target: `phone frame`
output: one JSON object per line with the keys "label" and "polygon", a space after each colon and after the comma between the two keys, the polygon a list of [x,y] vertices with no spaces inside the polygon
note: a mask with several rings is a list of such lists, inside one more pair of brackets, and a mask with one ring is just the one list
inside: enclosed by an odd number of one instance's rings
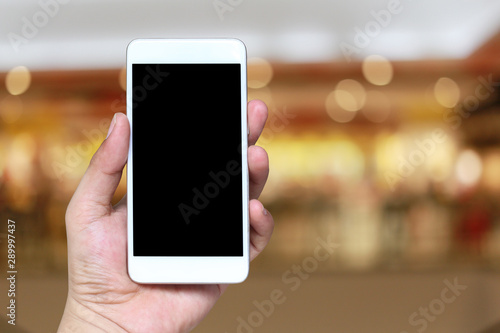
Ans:
{"label": "phone frame", "polygon": [[[248,131],[247,120],[247,58],[245,45],[239,39],[137,39],[130,42],[127,48],[127,114],[131,128],[130,144],[127,169],[127,237],[128,241],[127,252],[127,263],[129,276],[134,281],[140,283],[202,284],[209,283],[239,283],[246,279],[249,269],[249,238],[250,232],[248,206],[248,188],[247,135]],[[132,146],[134,131],[132,124],[133,115],[132,86],[132,65],[141,63],[156,64],[181,63],[213,64],[224,63],[239,63],[241,72],[240,76],[241,84],[241,130],[242,184],[243,230],[242,234],[243,242],[243,256],[233,257],[166,257],[134,256],[133,251],[133,194],[133,155]]]}

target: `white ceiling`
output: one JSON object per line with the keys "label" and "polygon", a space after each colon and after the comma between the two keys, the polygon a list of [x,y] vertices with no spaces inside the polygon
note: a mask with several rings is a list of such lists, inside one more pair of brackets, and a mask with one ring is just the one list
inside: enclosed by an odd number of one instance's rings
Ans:
{"label": "white ceiling", "polygon": [[[500,29],[500,0],[375,0],[328,1],[324,0],[303,1],[293,0],[174,0],[164,1],[140,0],[0,0],[0,70],[4,71],[21,64],[34,69],[121,67],[125,62],[125,50],[129,41],[136,38],[159,37],[237,37],[246,43],[250,57],[257,56],[274,60],[296,62],[324,61],[345,59],[340,45],[358,47],[352,58],[361,59],[370,54],[380,54],[390,59],[457,58],[465,57]],[[371,28],[369,36],[363,40],[359,36],[356,44],[356,31]],[[227,11],[219,15],[214,5],[226,6]],[[378,24],[373,13],[379,13],[382,24]],[[390,8],[394,12],[390,18],[382,13],[390,13]]]}

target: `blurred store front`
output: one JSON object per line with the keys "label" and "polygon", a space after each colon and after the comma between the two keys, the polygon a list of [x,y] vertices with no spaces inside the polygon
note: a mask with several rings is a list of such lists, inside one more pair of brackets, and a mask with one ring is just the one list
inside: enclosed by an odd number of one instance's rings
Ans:
{"label": "blurred store front", "polygon": [[[269,151],[272,172],[262,198],[276,218],[277,230],[269,247],[254,265],[256,270],[279,270],[310,252],[318,236],[330,235],[340,246],[333,259],[321,268],[327,271],[422,269],[463,266],[480,269],[498,269],[500,260],[500,175],[500,137],[496,126],[500,121],[500,70],[499,53],[490,54],[492,45],[499,45],[499,35],[466,60],[389,61],[381,56],[370,56],[362,62],[307,63],[303,64],[271,63],[258,57],[249,60],[249,99],[263,99],[269,106],[270,116],[259,143]],[[1,118],[0,150],[2,155],[0,196],[2,217],[24,221],[19,232],[27,246],[23,246],[20,255],[27,271],[66,271],[64,214],[65,208],[92,155],[105,137],[113,112],[125,112],[124,70],[33,72],[24,67],[17,67],[0,76],[6,87],[0,94]],[[126,184],[122,181],[116,198],[124,196]],[[153,148],[160,159],[162,152]]]}

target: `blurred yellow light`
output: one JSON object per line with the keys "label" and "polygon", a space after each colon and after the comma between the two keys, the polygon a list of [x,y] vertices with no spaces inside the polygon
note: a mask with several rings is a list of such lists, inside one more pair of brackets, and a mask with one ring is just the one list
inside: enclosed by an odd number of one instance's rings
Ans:
{"label": "blurred yellow light", "polygon": [[32,159],[34,158],[36,151],[36,142],[32,135],[26,133],[22,133],[13,138],[7,159],[7,167],[13,183],[17,186],[25,186],[30,182],[33,169]]}
{"label": "blurred yellow light", "polygon": [[31,76],[30,72],[27,67],[23,66],[18,66],[11,69],[7,74],[5,80],[6,88],[9,93],[13,95],[19,95],[25,92],[29,88],[31,81]]}
{"label": "blurred yellow light", "polygon": [[[439,182],[445,181],[453,172],[456,155],[456,140],[446,140],[445,142],[441,142],[438,144],[436,144],[436,149],[434,153],[429,155],[424,165],[429,177],[434,181]],[[452,137],[452,133],[449,133],[450,137]]]}
{"label": "blurred yellow light", "polygon": [[351,180],[358,181],[362,179],[365,167],[365,159],[362,150],[353,142],[349,140],[340,140],[334,142],[331,144],[330,153],[329,170],[331,174],[335,175],[344,180]]}
{"label": "blurred yellow light", "polygon": [[387,95],[381,92],[373,90],[369,90],[366,95],[366,103],[363,113],[367,119],[373,122],[378,123],[384,122],[389,116],[391,112],[391,102],[387,96]]}
{"label": "blurred yellow light", "polygon": [[458,85],[455,81],[451,79],[446,77],[441,77],[443,78],[438,79],[434,87],[434,95],[439,104],[443,106],[449,108],[454,108],[459,101],[460,97],[460,90]]}
{"label": "blurred yellow light", "polygon": [[125,91],[126,91],[126,68],[125,66],[120,70],[119,74],[118,81],[121,88]]}
{"label": "blurred yellow light", "polygon": [[350,79],[346,79],[339,82],[336,87],[334,91],[335,100],[340,107],[347,111],[358,111],[364,106],[366,98],[366,93],[364,87],[357,81]]}
{"label": "blurred yellow light", "polygon": [[272,79],[273,75],[273,69],[271,65],[267,60],[260,58],[250,58],[248,61],[248,88],[258,89],[267,86]]}
{"label": "blurred yellow light", "polygon": [[332,91],[327,97],[325,101],[325,106],[327,113],[330,117],[332,119],[337,122],[341,123],[345,123],[349,122],[356,116],[356,112],[347,111],[339,106],[336,100],[336,91]]}
{"label": "blurred yellow light", "polygon": [[477,152],[469,149],[460,153],[457,160],[455,170],[456,176],[458,181],[464,185],[469,186],[475,185],[479,180],[481,176],[483,168],[481,159]]}
{"label": "blurred yellow light", "polygon": [[376,144],[375,153],[375,157],[377,168],[382,174],[386,172],[393,172],[397,173],[398,160],[397,156],[402,156],[405,152],[404,138],[398,133],[388,134],[390,133],[384,133],[377,136],[375,140]]}
{"label": "blurred yellow light", "polygon": [[491,189],[496,191],[500,191],[500,172],[499,174],[500,166],[500,154],[497,150],[496,152],[490,153],[484,158],[484,167],[483,178],[484,186]]}
{"label": "blurred yellow light", "polygon": [[23,104],[21,98],[17,96],[12,96],[8,95],[0,101],[0,116],[3,121],[8,124],[11,124],[17,121],[21,115],[23,111]]}
{"label": "blurred yellow light", "polygon": [[385,57],[378,55],[370,55],[363,61],[362,66],[362,71],[364,76],[367,81],[375,85],[381,86],[386,85],[390,83],[393,77],[393,69],[392,65]]}

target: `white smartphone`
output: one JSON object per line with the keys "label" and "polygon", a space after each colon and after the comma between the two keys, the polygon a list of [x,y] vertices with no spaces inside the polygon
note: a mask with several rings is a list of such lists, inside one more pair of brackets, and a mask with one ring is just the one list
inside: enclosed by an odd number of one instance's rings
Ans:
{"label": "white smartphone", "polygon": [[128,220],[128,271],[131,278],[138,283],[240,283],[248,276],[249,264],[248,172],[247,159],[247,103],[246,48],[241,41],[234,39],[139,39],[131,42],[127,49],[127,112],[131,127],[130,147],[127,170]]}

